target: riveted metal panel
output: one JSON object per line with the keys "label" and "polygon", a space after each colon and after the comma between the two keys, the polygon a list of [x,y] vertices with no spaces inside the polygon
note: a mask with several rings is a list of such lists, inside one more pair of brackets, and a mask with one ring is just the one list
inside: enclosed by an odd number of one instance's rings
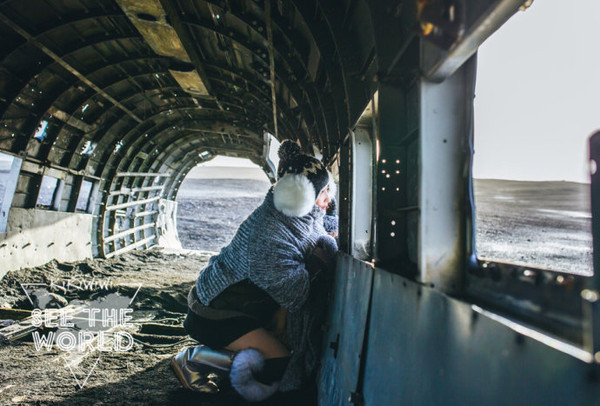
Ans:
{"label": "riveted metal panel", "polygon": [[594,378],[597,366],[581,361],[590,355],[579,349],[467,303],[451,298],[436,291],[380,269],[374,269],[372,306],[369,320],[364,382],[362,390],[366,405],[539,405],[596,404],[600,402],[600,387]]}
{"label": "riveted metal panel", "polygon": [[339,253],[334,284],[333,301],[328,321],[329,328],[325,336],[324,345],[323,363],[320,376],[319,393],[319,404],[330,406],[350,404],[349,400],[350,394],[356,390],[358,380],[361,354],[371,291],[373,269],[370,264],[357,260],[346,254]]}
{"label": "riveted metal panel", "polygon": [[419,217],[419,278],[421,282],[434,284],[446,292],[456,294],[462,291],[467,240],[466,228],[467,204],[465,191],[470,181],[470,174],[466,169],[470,162],[470,152],[469,143],[472,127],[476,61],[474,56],[452,76],[441,83],[432,83],[423,80],[420,86],[421,107],[420,112],[421,126],[420,148]]}

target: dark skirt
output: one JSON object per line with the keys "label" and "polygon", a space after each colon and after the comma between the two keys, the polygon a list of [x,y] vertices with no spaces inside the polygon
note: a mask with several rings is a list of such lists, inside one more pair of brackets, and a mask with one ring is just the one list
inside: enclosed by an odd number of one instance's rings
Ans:
{"label": "dark skirt", "polygon": [[252,331],[261,328],[270,329],[273,318],[279,306],[268,294],[249,281],[244,280],[227,288],[212,301],[209,306],[203,305],[199,300],[196,293],[196,285],[191,289],[188,299],[188,312],[183,326],[190,336],[199,342],[214,348],[225,347],[235,340]]}

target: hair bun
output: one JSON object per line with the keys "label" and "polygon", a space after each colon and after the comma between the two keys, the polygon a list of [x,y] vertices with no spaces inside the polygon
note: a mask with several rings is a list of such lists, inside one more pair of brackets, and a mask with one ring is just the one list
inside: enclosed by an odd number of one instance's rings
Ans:
{"label": "hair bun", "polygon": [[283,141],[280,146],[278,153],[279,158],[284,161],[288,161],[292,158],[301,154],[300,146],[291,140],[288,139]]}

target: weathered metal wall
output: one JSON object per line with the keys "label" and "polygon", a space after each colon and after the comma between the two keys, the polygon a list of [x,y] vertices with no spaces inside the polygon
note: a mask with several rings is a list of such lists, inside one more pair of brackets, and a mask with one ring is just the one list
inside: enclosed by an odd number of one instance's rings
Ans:
{"label": "weathered metal wall", "polygon": [[[525,327],[518,329],[491,314],[402,277],[377,268],[373,270],[372,295],[368,312],[370,276],[369,265],[341,254],[336,273],[335,290],[321,377],[320,405],[351,405],[351,399],[369,405],[529,405],[600,404],[600,386],[593,366],[576,358],[577,350],[548,339],[543,343],[527,335]],[[363,359],[364,366],[358,369],[363,340],[362,326],[368,318]],[[334,341],[338,333],[340,338],[336,358],[328,343]]]}
{"label": "weathered metal wall", "polygon": [[7,232],[0,234],[0,279],[10,270],[41,265],[54,259],[61,261],[74,261],[84,259],[92,256],[91,245],[91,234],[93,217],[91,214],[62,212],[36,209],[26,209],[13,207],[10,211],[8,219]]}
{"label": "weathered metal wall", "polygon": [[360,357],[367,320],[373,273],[372,267],[364,262],[356,261],[347,255],[340,255],[336,273],[331,316],[328,322],[328,330],[325,335],[323,361],[319,387],[321,404],[328,405],[346,404],[346,400],[357,388],[360,366]]}

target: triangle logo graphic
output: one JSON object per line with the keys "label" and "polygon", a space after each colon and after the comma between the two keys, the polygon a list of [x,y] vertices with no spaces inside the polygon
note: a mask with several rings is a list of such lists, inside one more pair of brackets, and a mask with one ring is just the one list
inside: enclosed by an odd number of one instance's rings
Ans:
{"label": "triangle logo graphic", "polygon": [[[64,362],[65,360],[66,365],[70,371],[80,389],[83,389],[88,380],[98,363],[100,359],[100,355],[98,357],[92,366],[87,374],[86,374],[84,379],[80,380],[77,376],[74,370],[71,366],[67,358],[63,356]],[[80,369],[76,368],[79,373]]]}

